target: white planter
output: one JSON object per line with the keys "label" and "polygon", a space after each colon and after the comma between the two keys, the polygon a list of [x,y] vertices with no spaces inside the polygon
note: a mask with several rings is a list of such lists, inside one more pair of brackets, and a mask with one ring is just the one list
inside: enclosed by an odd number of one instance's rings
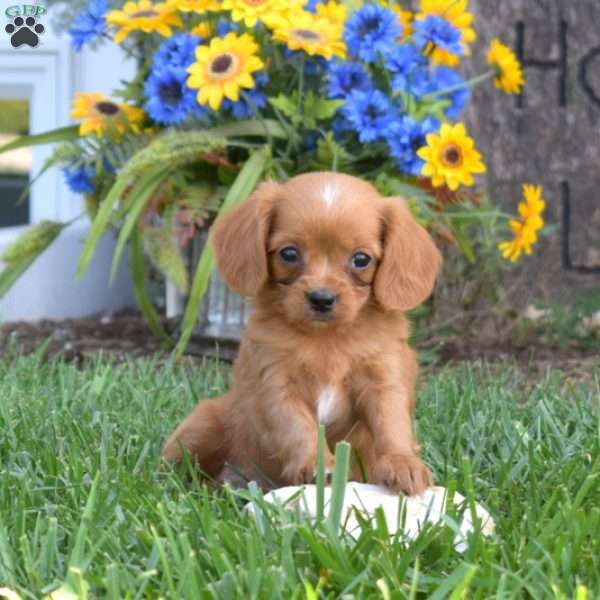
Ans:
{"label": "white planter", "polygon": [[[75,224],[64,230],[54,242],[35,262],[0,301],[0,322],[23,320],[58,319],[83,317],[100,312],[111,311],[135,305],[134,297],[127,264],[128,256],[124,255],[112,288],[108,285],[109,274],[115,243],[114,235],[110,233],[105,235],[98,244],[96,252],[85,274],[80,280],[76,280],[76,270],[84,239],[90,226]],[[0,230],[0,255],[14,238],[15,229]]]}

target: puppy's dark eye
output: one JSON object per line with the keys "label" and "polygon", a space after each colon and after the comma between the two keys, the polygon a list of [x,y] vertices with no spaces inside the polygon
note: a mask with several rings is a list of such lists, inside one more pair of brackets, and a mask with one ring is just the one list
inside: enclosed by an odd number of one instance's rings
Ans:
{"label": "puppy's dark eye", "polygon": [[352,267],[358,270],[363,270],[368,267],[372,260],[370,256],[363,252],[356,252],[352,257],[351,261]]}
{"label": "puppy's dark eye", "polygon": [[296,247],[292,246],[287,246],[280,250],[279,254],[283,261],[289,264],[294,264],[300,261],[300,252]]}

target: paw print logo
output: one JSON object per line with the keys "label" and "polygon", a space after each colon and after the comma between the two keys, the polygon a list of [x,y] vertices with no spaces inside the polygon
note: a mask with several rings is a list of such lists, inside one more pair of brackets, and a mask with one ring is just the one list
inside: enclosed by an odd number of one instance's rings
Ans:
{"label": "paw print logo", "polygon": [[12,23],[7,24],[5,28],[6,33],[10,35],[11,45],[16,48],[25,45],[32,47],[36,47],[39,42],[39,35],[44,33],[45,29],[43,25],[37,23],[35,18],[31,16],[24,19],[18,15],[12,21]]}

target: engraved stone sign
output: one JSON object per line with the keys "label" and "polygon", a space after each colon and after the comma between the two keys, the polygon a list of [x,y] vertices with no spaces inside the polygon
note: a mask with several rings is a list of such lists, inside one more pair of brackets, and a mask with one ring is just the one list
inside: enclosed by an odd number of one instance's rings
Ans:
{"label": "engraved stone sign", "polygon": [[578,291],[600,289],[600,1],[591,0],[471,0],[470,4],[479,36],[473,52],[479,72],[485,71],[485,57],[490,40],[497,36],[514,49],[523,65],[527,83],[522,97],[507,96],[487,83],[477,88],[465,118],[486,160],[488,168],[486,185],[494,201],[508,212],[515,213],[523,182],[544,184],[547,203],[546,221],[558,226],[536,246],[534,256],[521,261],[515,276],[522,279],[523,302],[552,298],[564,301],[573,298]]}

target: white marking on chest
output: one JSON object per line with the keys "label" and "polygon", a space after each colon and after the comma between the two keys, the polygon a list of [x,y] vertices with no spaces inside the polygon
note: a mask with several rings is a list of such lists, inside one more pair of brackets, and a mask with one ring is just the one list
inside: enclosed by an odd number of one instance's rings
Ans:
{"label": "white marking on chest", "polygon": [[328,208],[331,208],[334,203],[338,198],[338,191],[335,185],[330,183],[326,183],[322,190],[322,199]]}
{"label": "white marking on chest", "polygon": [[319,393],[317,404],[318,423],[325,425],[331,424],[335,420],[338,407],[339,400],[336,389],[334,386],[329,385],[324,387]]}

